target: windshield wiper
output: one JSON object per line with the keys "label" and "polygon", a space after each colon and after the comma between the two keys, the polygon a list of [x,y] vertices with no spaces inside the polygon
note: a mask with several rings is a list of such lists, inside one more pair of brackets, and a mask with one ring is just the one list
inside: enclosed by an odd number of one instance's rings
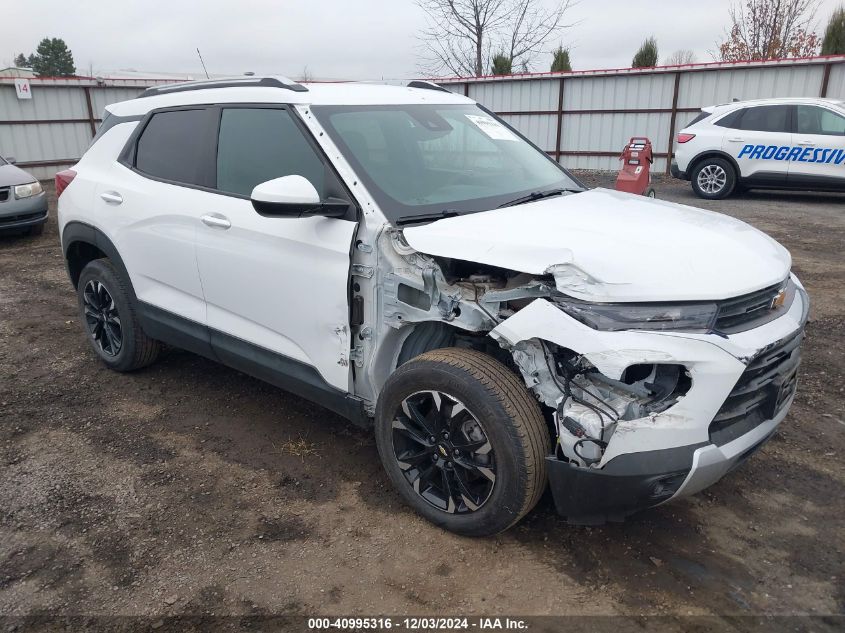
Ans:
{"label": "windshield wiper", "polygon": [[401,216],[396,221],[396,225],[404,225],[418,223],[428,222],[450,217],[454,217],[460,215],[457,211],[450,209],[445,209],[435,213]]}
{"label": "windshield wiper", "polygon": [[583,190],[568,188],[557,188],[543,191],[536,191],[502,204],[498,208],[514,206],[550,197],[561,195],[564,193],[581,193]]}

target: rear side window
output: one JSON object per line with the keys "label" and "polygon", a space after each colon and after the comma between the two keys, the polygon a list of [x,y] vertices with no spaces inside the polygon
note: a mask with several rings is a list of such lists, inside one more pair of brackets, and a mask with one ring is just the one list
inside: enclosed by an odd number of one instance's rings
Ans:
{"label": "rear side window", "polygon": [[728,128],[734,129],[738,128],[738,122],[744,110],[737,110],[724,116],[714,123],[714,125],[723,127]]}
{"label": "rear side window", "polygon": [[153,115],[141,134],[137,143],[135,166],[138,170],[150,176],[180,183],[204,186],[213,186],[207,167],[209,135],[213,135],[213,128],[208,125],[212,116],[211,111],[204,109],[159,112]]}
{"label": "rear side window", "polygon": [[814,106],[797,105],[797,131],[802,134],[823,135],[841,136],[845,135],[845,117],[839,115],[827,109]]}
{"label": "rear side window", "polygon": [[739,122],[739,129],[751,131],[776,132],[790,132],[790,110],[793,106],[783,105],[778,106],[761,106],[744,109]]}
{"label": "rear side window", "polygon": [[249,196],[255,186],[263,182],[284,176],[293,175],[303,176],[313,184],[322,198],[326,197],[326,171],[323,163],[292,118],[288,110],[268,108],[227,108],[222,111],[217,152],[217,189],[224,192]]}

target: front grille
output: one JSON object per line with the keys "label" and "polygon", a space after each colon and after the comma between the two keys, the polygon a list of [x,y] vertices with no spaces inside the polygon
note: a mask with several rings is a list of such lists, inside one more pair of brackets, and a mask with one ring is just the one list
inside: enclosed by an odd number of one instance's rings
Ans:
{"label": "front grille", "polygon": [[716,329],[723,332],[734,332],[750,323],[769,317],[773,311],[773,302],[780,292],[787,289],[787,281],[738,297],[719,302],[717,318],[715,324]]}
{"label": "front grille", "polygon": [[0,188],[0,202],[4,202],[9,199],[10,194],[10,190],[9,186],[4,188]]}
{"label": "front grille", "polygon": [[796,334],[761,351],[751,361],[710,425],[709,432],[711,442],[719,446],[727,443],[756,428],[759,424],[772,419],[780,412],[795,393],[797,381],[797,371],[800,360],[800,348],[804,335],[803,330],[799,330]]}
{"label": "front grille", "polygon": [[33,213],[4,216],[0,216],[0,227],[6,225],[28,220],[33,220],[46,217],[47,213],[42,211]]}

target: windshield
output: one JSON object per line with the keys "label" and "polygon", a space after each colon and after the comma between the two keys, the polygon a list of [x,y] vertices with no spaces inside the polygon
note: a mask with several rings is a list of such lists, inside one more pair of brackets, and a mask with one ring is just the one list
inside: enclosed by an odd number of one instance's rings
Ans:
{"label": "windshield", "polygon": [[555,162],[494,116],[474,105],[390,105],[386,106],[313,106],[312,111],[364,181],[389,220],[395,222],[418,216],[456,215],[492,209],[526,195],[553,190],[583,190],[582,186]]}

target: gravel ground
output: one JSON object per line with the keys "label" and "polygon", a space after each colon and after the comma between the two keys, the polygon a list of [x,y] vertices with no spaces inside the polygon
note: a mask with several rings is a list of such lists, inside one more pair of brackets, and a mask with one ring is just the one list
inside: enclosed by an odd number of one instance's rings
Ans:
{"label": "gravel ground", "polygon": [[[658,197],[717,210],[750,222],[786,245],[814,302],[797,399],[781,430],[754,458],[705,493],[631,517],[626,523],[594,528],[571,527],[556,519],[549,495],[516,528],[496,538],[471,540],[446,533],[417,518],[386,484],[372,436],[319,407],[198,356],[172,349],[151,368],[129,375],[113,374],[97,362],[82,336],[74,295],[64,270],[57,235],[54,203],[44,236],[0,238],[0,615],[50,614],[135,615],[155,618],[176,614],[505,614],[662,615],[845,614],[844,547],[845,361],[845,196],[756,192],[717,203],[695,199],[687,185],[670,180],[657,182]],[[586,175],[589,184],[612,184],[609,175]]]}

